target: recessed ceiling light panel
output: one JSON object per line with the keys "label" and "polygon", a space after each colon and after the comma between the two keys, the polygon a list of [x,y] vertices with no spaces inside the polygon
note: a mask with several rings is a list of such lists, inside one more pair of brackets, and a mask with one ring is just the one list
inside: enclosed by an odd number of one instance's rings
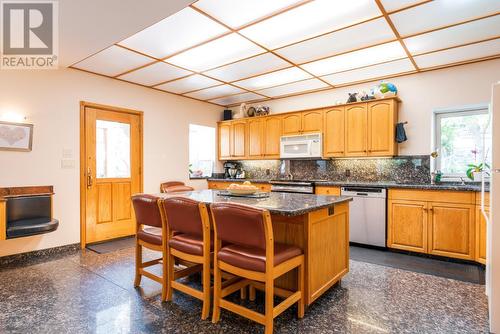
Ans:
{"label": "recessed ceiling light panel", "polygon": [[235,82],[234,84],[241,87],[251,90],[256,90],[279,85],[309,78],[313,77],[301,69],[294,67],[290,68],[281,70],[274,72],[251,78]]}
{"label": "recessed ceiling light panel", "polygon": [[211,79],[201,75],[196,74],[188,77],[166,83],[161,85],[155,86],[156,88],[170,92],[181,94],[192,91],[222,84],[222,83],[216,80]]}
{"label": "recessed ceiling light panel", "polygon": [[315,90],[323,88],[330,87],[328,85],[320,80],[316,79],[308,79],[310,80],[305,80],[270,88],[264,89],[257,92],[261,93],[267,96],[274,97],[287,95]]}
{"label": "recessed ceiling light panel", "polygon": [[244,90],[233,86],[227,85],[221,85],[201,90],[186,94],[186,96],[193,97],[198,99],[207,100],[227,96],[244,92]]}
{"label": "recessed ceiling light panel", "polygon": [[192,74],[192,72],[181,69],[163,62],[157,62],[157,63],[150,65],[128,73],[118,77],[120,79],[148,86],[152,86],[160,83],[178,78]]}
{"label": "recessed ceiling light panel", "polygon": [[230,96],[212,100],[209,101],[218,104],[227,106],[228,105],[236,104],[244,102],[258,100],[267,98],[263,96],[258,94],[252,93],[248,92],[250,93],[246,93],[235,95]]}

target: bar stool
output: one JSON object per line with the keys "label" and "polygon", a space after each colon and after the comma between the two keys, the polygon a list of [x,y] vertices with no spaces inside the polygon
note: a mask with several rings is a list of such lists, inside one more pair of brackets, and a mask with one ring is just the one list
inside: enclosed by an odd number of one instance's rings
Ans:
{"label": "bar stool", "polygon": [[[269,211],[233,203],[215,203],[210,206],[214,225],[214,302],[212,322],[217,323],[220,318],[220,311],[221,307],[257,322],[265,326],[265,333],[273,333],[273,319],[298,301],[298,317],[302,318],[304,314],[304,258],[302,250],[296,246],[282,244],[274,242],[271,218]],[[253,289],[257,288],[265,290],[265,315],[225,300],[224,297],[248,285]],[[294,269],[298,267],[298,289],[296,292],[274,287],[274,279]],[[226,287],[221,287],[221,270],[245,279]],[[274,293],[286,299],[275,307],[273,302]]]}
{"label": "bar stool", "polygon": [[[158,202],[159,198],[155,196],[143,194],[132,195],[132,201],[136,219],[136,248],[135,255],[136,261],[134,286],[139,287],[143,275],[161,284],[162,286],[162,301],[166,300],[167,292],[167,254],[166,250],[167,238],[167,227],[162,218]],[[157,251],[162,252],[162,257],[151,261],[142,262],[142,247]],[[158,276],[144,269],[144,268],[155,265],[161,263],[162,265],[162,276]]]}
{"label": "bar stool", "polygon": [[[202,314],[202,321],[208,317],[210,309],[210,260],[211,250],[210,221],[206,204],[186,198],[180,197],[172,197],[160,200],[161,212],[163,217],[167,224],[168,230],[168,246],[166,249],[168,257],[167,282],[167,293],[166,300],[171,301],[173,289],[183,292],[203,301]],[[200,291],[181,283],[176,280],[202,270],[202,279],[203,289]],[[174,271],[174,266],[176,259],[197,264],[182,270]]]}
{"label": "bar stool", "polygon": [[170,182],[165,182],[160,185],[160,191],[163,193],[171,193],[176,192],[193,191],[194,189],[193,187],[187,186],[182,182],[178,181],[168,181]]}

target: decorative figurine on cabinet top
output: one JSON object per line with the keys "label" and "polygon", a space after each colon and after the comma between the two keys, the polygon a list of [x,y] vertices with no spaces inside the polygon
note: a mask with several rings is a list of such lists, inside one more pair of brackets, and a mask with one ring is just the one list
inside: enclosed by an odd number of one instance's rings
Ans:
{"label": "decorative figurine on cabinet top", "polygon": [[358,93],[348,93],[349,97],[347,101],[347,103],[350,103],[357,102],[357,97]]}

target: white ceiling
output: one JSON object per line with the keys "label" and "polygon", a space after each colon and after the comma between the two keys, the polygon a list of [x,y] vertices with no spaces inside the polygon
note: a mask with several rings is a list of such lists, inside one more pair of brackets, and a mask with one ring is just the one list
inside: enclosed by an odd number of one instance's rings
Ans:
{"label": "white ceiling", "polygon": [[[72,67],[157,89],[225,106],[268,99],[343,86],[350,84],[492,58],[500,56],[500,1],[482,0],[351,0],[347,5],[343,0],[200,0],[184,8],[189,1],[178,1],[162,9],[161,5],[172,1],[157,1],[156,7],[134,5],[134,0],[119,1],[136,14],[127,11],[108,25],[104,26],[100,19],[95,20],[102,31],[96,35],[101,48],[80,56],[80,60]],[[95,34],[97,29],[87,21],[86,25]],[[73,56],[85,52],[82,46]],[[115,26],[128,26],[121,30]]]}

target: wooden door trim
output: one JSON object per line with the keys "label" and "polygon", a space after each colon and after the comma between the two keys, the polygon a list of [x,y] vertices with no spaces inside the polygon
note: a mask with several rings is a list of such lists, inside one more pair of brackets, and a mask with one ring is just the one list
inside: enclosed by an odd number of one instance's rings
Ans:
{"label": "wooden door trim", "polygon": [[80,134],[79,138],[80,142],[80,243],[81,249],[84,249],[86,245],[86,178],[85,174],[86,156],[85,113],[86,107],[108,111],[129,114],[139,116],[139,146],[140,150],[139,154],[140,172],[139,183],[140,191],[143,191],[144,166],[143,155],[143,112],[141,111],[95,103],[84,101],[80,101]]}

